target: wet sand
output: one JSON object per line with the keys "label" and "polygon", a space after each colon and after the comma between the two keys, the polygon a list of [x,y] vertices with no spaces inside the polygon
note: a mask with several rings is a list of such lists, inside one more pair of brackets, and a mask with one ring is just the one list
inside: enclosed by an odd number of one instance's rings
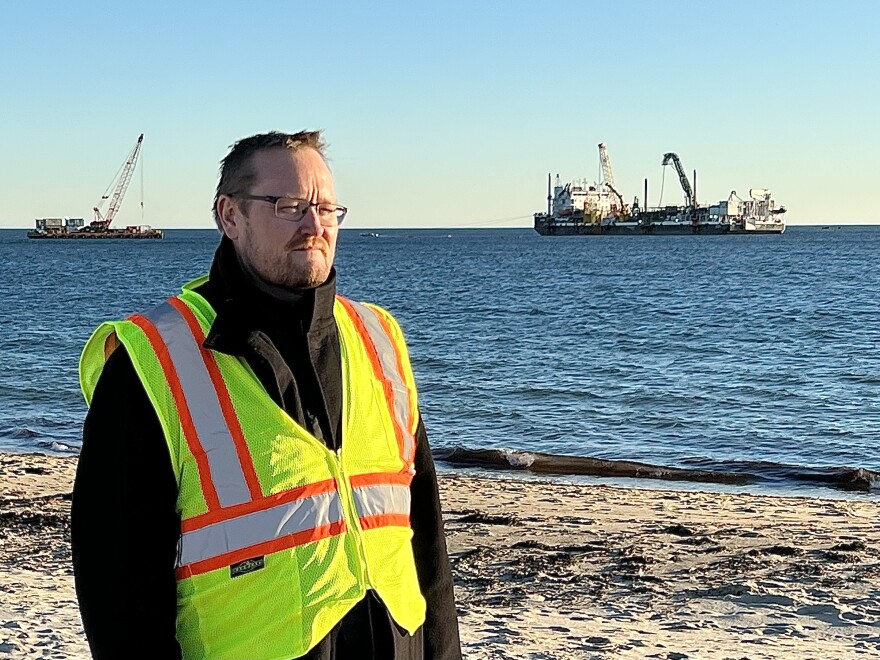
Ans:
{"label": "wet sand", "polygon": [[[565,485],[441,474],[449,546],[453,564],[465,657],[478,659],[657,658],[669,659],[860,658],[880,657],[880,502],[779,497]],[[46,658],[89,657],[76,605],[70,566],[69,531],[70,492],[76,459],[0,453],[0,658]]]}

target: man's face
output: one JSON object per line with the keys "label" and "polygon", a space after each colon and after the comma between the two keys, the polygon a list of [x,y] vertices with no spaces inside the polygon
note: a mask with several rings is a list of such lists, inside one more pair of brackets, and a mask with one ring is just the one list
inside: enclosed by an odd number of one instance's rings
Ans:
{"label": "man's face", "polygon": [[[269,284],[289,289],[295,289],[318,286],[328,278],[335,256],[338,226],[329,227],[321,224],[312,206],[298,223],[276,217],[273,204],[263,201],[250,201],[247,216],[242,212],[243,200],[222,196],[218,205],[224,232],[235,244],[239,257],[253,273]],[[263,150],[253,155],[253,163],[256,179],[248,194],[262,196],[294,197],[316,203],[337,203],[332,174],[318,151],[307,147],[296,150],[280,147]]]}

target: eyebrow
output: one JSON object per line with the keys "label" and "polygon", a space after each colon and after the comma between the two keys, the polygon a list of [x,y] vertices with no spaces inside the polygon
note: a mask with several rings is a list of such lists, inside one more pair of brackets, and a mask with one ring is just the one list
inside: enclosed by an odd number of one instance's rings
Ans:
{"label": "eyebrow", "polygon": [[[331,198],[323,195],[318,197],[316,204],[317,203],[334,204],[338,205],[338,202]],[[290,194],[286,194],[278,197],[283,198],[294,199],[302,201],[308,202],[310,201],[307,197],[303,196],[296,195]]]}

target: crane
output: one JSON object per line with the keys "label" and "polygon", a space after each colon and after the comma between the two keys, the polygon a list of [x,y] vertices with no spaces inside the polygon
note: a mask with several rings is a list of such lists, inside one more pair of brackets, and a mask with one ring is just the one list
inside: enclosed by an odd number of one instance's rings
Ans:
{"label": "crane", "polygon": [[615,183],[610,160],[605,143],[599,143],[598,147],[603,178],[605,183],[613,187]]}
{"label": "crane", "polygon": [[621,213],[626,214],[628,210],[627,206],[622,196],[615,187],[615,182],[610,160],[605,143],[599,143],[598,147],[602,171],[603,181],[605,185],[619,200]]}
{"label": "crane", "polygon": [[[117,183],[111,197],[106,191],[98,205],[94,207],[94,219],[89,226],[96,231],[106,231],[109,227],[119,209],[134,172],[144,135],[140,134],[135,145],[124,163],[120,171],[108,187],[107,192],[115,181]],[[110,201],[106,216],[102,215],[100,208],[109,197]]]}
{"label": "crane", "polygon": [[677,154],[670,152],[663,155],[662,166],[666,166],[672,161],[679,177],[681,186],[686,198],[686,205],[692,208],[696,208],[696,199],[688,179],[685,173],[680,160]]}

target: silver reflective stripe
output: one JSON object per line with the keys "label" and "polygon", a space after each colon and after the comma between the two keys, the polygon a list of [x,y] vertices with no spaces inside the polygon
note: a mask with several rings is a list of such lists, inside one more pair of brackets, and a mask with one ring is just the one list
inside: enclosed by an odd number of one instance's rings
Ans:
{"label": "silver reflective stripe", "polygon": [[305,498],[209,525],[194,531],[182,533],[180,541],[180,555],[178,566],[184,566],[254,545],[341,521],[343,516],[338,493],[332,492]]}
{"label": "silver reflective stripe", "polygon": [[211,379],[201,354],[201,349],[182,315],[167,301],[143,315],[154,324],[167,348],[176,371],[201,445],[206,454],[212,480],[221,506],[226,507],[250,501],[251,497],[233,440],[223,414]]}
{"label": "silver reflective stripe", "polygon": [[377,317],[378,313],[364,305],[352,301],[352,305],[359,315],[370,335],[376,348],[385,377],[391,382],[393,395],[392,407],[395,420],[402,432],[404,441],[403,456],[404,460],[412,460],[414,440],[408,425],[409,413],[409,391],[407,385],[397,367],[395,348],[390,337],[385,332]]}
{"label": "silver reflective stripe", "polygon": [[402,485],[376,485],[353,488],[356,509],[360,518],[385,514],[402,514],[409,515],[410,511],[411,497],[410,487]]}

